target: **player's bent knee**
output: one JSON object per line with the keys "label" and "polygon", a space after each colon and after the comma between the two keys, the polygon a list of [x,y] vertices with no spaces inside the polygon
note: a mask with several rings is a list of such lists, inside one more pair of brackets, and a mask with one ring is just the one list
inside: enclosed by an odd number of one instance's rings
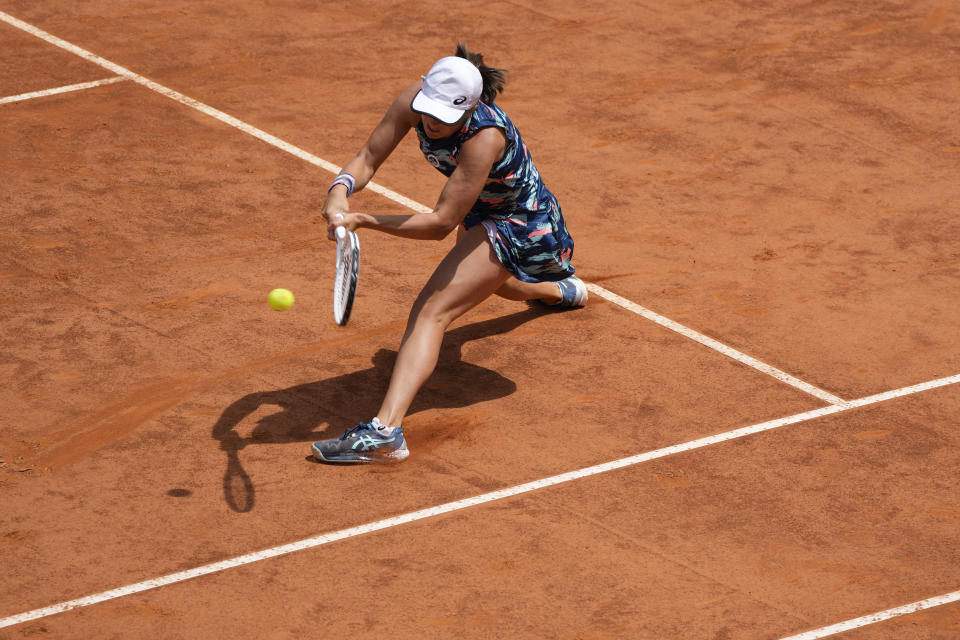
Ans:
{"label": "player's bent knee", "polygon": [[432,292],[422,291],[412,306],[408,319],[408,325],[413,326],[422,323],[431,323],[438,324],[445,328],[455,319],[455,315],[443,302],[437,294],[439,292]]}

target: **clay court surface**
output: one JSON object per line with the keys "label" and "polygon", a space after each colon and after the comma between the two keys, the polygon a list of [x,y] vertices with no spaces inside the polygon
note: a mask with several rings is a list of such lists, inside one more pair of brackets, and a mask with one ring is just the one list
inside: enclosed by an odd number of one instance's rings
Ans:
{"label": "clay court surface", "polygon": [[[960,638],[960,179],[960,4],[935,0],[908,2],[475,2],[437,3],[169,0],[0,0],[0,373],[0,568],[0,638],[344,638],[773,639],[840,625],[808,636],[855,640]],[[458,320],[447,335],[438,367],[404,424],[412,455],[403,465],[337,467],[312,462],[309,445],[375,415],[412,300],[453,241],[421,242],[361,231],[362,264],[357,302],[348,327],[335,326],[330,309],[334,250],[318,211],[333,175],[321,163],[346,164],[397,92],[453,49],[459,37],[511,74],[500,104],[522,131],[548,186],[558,196],[577,244],[573,263],[592,290],[588,306],[563,313],[493,298]],[[409,204],[367,190],[350,199],[355,210],[398,214],[434,204],[445,179],[423,160],[411,133],[373,179]],[[243,561],[140,591],[129,586],[238,558]],[[269,309],[265,294],[276,286],[292,289],[298,302],[284,314]],[[861,623],[851,621],[919,601],[926,604]],[[302,547],[264,558],[252,554],[303,541]],[[108,81],[56,94],[48,90],[102,80]],[[119,589],[96,603],[81,599]]]}

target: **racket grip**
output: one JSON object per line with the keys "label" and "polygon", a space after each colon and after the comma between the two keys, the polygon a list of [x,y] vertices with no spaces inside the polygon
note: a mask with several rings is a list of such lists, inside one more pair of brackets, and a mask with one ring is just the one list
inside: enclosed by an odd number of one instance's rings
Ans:
{"label": "racket grip", "polygon": [[345,227],[341,226],[338,227],[337,226],[335,232],[338,239],[343,240],[346,236],[347,231]]}

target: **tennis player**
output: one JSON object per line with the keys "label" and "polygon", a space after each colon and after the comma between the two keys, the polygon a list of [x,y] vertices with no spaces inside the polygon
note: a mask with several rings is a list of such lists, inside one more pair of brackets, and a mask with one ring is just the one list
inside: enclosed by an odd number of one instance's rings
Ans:
{"label": "tennis player", "polygon": [[[453,321],[492,294],[516,301],[535,300],[559,307],[583,306],[588,298],[584,283],[573,275],[571,260],[574,246],[556,197],[546,188],[516,127],[494,101],[505,84],[505,71],[484,65],[482,56],[458,43],[456,55],[438,60],[426,75],[406,88],[396,98],[357,155],[344,168],[331,185],[323,209],[331,240],[337,227],[373,229],[404,238],[440,240],[458,228],[458,241],[437,267],[413,304],[385,398],[376,417],[347,430],[341,438],[313,443],[313,456],[325,462],[401,461],[410,454],[401,425],[414,397],[436,367],[444,332]],[[377,215],[349,212],[348,197],[364,187],[410,129],[415,129],[424,157],[448,179],[432,212],[423,214]]]}

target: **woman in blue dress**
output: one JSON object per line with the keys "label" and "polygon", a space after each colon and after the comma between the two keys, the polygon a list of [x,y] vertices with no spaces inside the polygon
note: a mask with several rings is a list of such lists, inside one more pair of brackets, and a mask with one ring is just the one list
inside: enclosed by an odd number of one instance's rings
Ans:
{"label": "woman in blue dress", "polygon": [[[407,87],[395,99],[358,154],[344,168],[331,185],[323,210],[331,240],[336,227],[373,229],[404,238],[440,240],[457,228],[457,242],[435,271],[413,304],[386,395],[377,416],[346,431],[340,438],[313,443],[313,455],[325,462],[401,461],[410,455],[401,425],[414,397],[436,367],[444,332],[453,321],[492,294],[519,301],[534,300],[561,307],[582,306],[588,293],[570,263],[574,247],[557,200],[544,184],[516,127],[493,101],[504,85],[504,71],[485,66],[482,55],[470,52],[459,42],[456,55],[438,60],[426,76]],[[348,197],[363,188],[409,130],[414,128],[427,161],[449,177],[432,212],[406,215],[378,215],[349,212]]]}

